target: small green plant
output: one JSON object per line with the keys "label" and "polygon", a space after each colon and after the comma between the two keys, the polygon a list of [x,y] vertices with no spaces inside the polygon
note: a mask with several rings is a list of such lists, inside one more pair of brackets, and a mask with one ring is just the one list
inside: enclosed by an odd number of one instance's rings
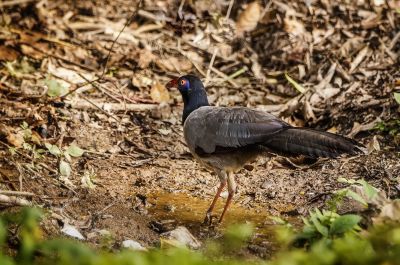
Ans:
{"label": "small green plant", "polygon": [[[44,239],[38,223],[40,220],[40,211],[33,208],[24,208],[21,213],[9,214],[0,216],[0,245],[4,249],[8,247],[13,248],[14,254],[11,258],[0,252],[0,265],[14,265],[18,264],[29,265],[105,265],[111,264],[138,265],[155,265],[174,264],[197,265],[238,264],[261,264],[261,261],[247,261],[224,258],[221,255],[212,260],[201,252],[196,252],[183,248],[154,249],[145,252],[141,251],[137,251],[123,250],[119,252],[110,252],[107,247],[99,250],[94,250],[80,242],[64,239]],[[237,242],[242,242],[248,239],[252,230],[251,226],[247,225],[239,225],[228,230],[225,239]],[[11,245],[6,245],[7,239],[11,238],[17,239],[17,244]],[[15,234],[8,232],[15,231]]]}
{"label": "small green plant", "polygon": [[57,97],[62,96],[68,93],[69,89],[56,80],[48,77],[44,80],[44,83],[47,87],[48,88],[47,93],[48,96],[53,97]]}
{"label": "small green plant", "polygon": [[379,122],[374,128],[374,129],[384,133],[388,133],[390,135],[395,136],[399,134],[400,130],[400,120],[398,119],[391,119],[393,120]]}
{"label": "small green plant", "polygon": [[362,229],[357,225],[361,221],[361,217],[357,215],[347,214],[349,215],[340,215],[332,211],[315,209],[315,210],[310,212],[310,218],[303,218],[304,226],[302,231],[296,236],[296,241],[300,242],[301,241],[314,242],[321,239],[330,240],[337,237],[341,236],[346,233],[356,233]]}
{"label": "small green plant", "polygon": [[[215,252],[213,256],[206,255],[201,251],[193,251],[183,248],[151,249],[145,252],[125,250],[119,251],[110,251],[107,247],[100,250],[94,250],[80,242],[64,239],[45,239],[38,223],[42,216],[39,210],[32,208],[26,208],[18,213],[0,215],[0,265],[14,265],[18,264],[27,265],[100,265],[114,264],[135,265],[161,265],[165,264],[188,265],[206,265],[229,264],[234,265],[239,264],[298,265],[313,264],[318,265],[357,264],[363,265],[386,264],[397,264],[400,259],[400,225],[393,223],[370,228],[366,233],[358,233],[356,229],[348,229],[357,221],[352,217],[338,217],[329,212],[313,212],[309,219],[317,218],[321,223],[329,223],[326,227],[329,233],[337,234],[328,240],[325,238],[317,239],[311,243],[308,248],[291,248],[280,251],[270,260],[244,260],[234,256],[229,258],[222,252]],[[229,241],[244,242],[251,236],[252,226],[244,225],[238,225],[228,230],[221,244],[229,245]],[[318,230],[314,224],[309,225]],[[217,251],[221,251],[225,248],[221,247]]]}
{"label": "small green plant", "polygon": [[[368,206],[368,201],[371,201],[378,194],[379,190],[371,185],[363,179],[356,180],[341,178],[339,178],[338,181],[344,183],[350,184],[350,186],[343,189],[341,189],[335,192],[337,196],[341,198],[346,197],[353,199],[357,201],[366,207]],[[362,196],[354,191],[353,192],[353,188],[360,188],[364,196]]]}
{"label": "small green plant", "polygon": [[[37,134],[34,134],[27,123],[27,122],[23,121],[20,126],[21,130],[22,130],[23,140],[22,147],[23,149],[31,152],[33,156],[33,160],[32,162],[33,164],[36,159],[38,159],[42,158],[44,153],[45,153],[45,150],[37,147],[37,145],[40,145],[40,139],[38,139]],[[10,147],[11,150],[9,150],[11,154],[15,153],[16,149],[12,150]]]}
{"label": "small green plant", "polygon": [[[361,229],[358,225],[362,218],[358,215],[350,214],[344,215],[340,215],[336,212],[343,202],[344,198],[348,198],[356,201],[368,208],[368,202],[375,198],[380,191],[362,179],[356,180],[342,178],[338,178],[338,182],[349,184],[348,187],[335,191],[331,199],[326,202],[326,204],[329,210],[322,210],[316,209],[309,212],[309,218],[303,218],[304,227],[301,232],[300,232],[294,237],[287,236],[287,232],[285,233],[284,229],[281,229],[279,236],[291,241],[296,245],[311,245],[317,241],[322,241],[331,242],[333,238],[341,237],[346,234],[357,234]],[[278,223],[280,223],[292,230],[292,227],[278,220]],[[356,192],[357,189],[361,192]]]}
{"label": "small green plant", "polygon": [[85,187],[89,189],[93,189],[96,187],[95,180],[97,176],[93,169],[91,170],[85,170],[83,175],[81,179],[81,183],[83,187]]}
{"label": "small green plant", "polygon": [[13,76],[17,78],[21,78],[25,75],[23,74],[28,74],[33,72],[36,70],[35,69],[31,64],[27,58],[28,57],[24,57],[20,60],[16,60],[12,62],[8,61],[9,62],[3,62],[3,64],[11,76]]}
{"label": "small green plant", "polygon": [[68,178],[71,174],[72,170],[70,165],[71,159],[71,157],[79,157],[83,155],[84,151],[84,150],[79,147],[75,144],[72,144],[62,150],[57,146],[49,143],[45,143],[45,145],[48,151],[53,155],[59,158],[60,158],[59,167],[59,172],[62,177]]}

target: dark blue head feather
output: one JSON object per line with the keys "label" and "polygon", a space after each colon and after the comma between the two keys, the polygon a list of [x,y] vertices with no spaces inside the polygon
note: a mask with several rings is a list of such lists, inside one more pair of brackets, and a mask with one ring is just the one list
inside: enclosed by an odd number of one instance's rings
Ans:
{"label": "dark blue head feather", "polygon": [[198,108],[204,106],[209,106],[206,92],[203,84],[200,79],[196,76],[192,75],[187,75],[180,77],[177,81],[178,90],[179,90],[182,96],[184,103],[184,108],[182,118],[182,124],[189,115],[189,114]]}

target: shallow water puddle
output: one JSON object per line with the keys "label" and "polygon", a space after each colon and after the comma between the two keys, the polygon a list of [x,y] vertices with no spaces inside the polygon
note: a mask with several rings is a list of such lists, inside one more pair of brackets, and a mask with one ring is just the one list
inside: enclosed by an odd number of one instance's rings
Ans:
{"label": "shallow water puddle", "polygon": [[[177,193],[159,192],[148,195],[148,200],[153,206],[149,208],[149,213],[158,220],[169,220],[178,225],[182,225],[189,228],[194,235],[201,238],[205,238],[210,236],[210,232],[202,223],[212,198],[206,199],[196,198],[184,193]],[[255,232],[254,243],[258,244],[263,243],[273,244],[274,240],[274,229],[276,226],[272,224],[269,213],[261,208],[256,208],[248,209],[242,206],[233,203],[226,214],[223,224],[216,230],[224,229],[231,224],[251,222],[255,227]],[[215,219],[213,219],[213,224],[216,224],[224,206],[225,202],[225,198],[220,198],[214,211]]]}

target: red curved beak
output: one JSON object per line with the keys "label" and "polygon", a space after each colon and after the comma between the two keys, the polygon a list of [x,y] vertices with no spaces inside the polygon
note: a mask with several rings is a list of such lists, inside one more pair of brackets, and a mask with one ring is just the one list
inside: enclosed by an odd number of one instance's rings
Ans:
{"label": "red curved beak", "polygon": [[173,79],[167,83],[166,86],[167,89],[173,88],[175,87],[176,88],[178,84],[178,82],[177,84],[178,79]]}

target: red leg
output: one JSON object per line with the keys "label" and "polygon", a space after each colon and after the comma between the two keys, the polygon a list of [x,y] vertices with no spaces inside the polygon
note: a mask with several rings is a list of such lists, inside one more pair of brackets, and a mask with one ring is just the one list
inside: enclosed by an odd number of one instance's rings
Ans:
{"label": "red leg", "polygon": [[222,191],[226,185],[226,181],[222,181],[220,185],[217,190],[216,194],[208,210],[207,211],[206,216],[204,220],[205,225],[206,224],[209,223],[210,225],[211,221],[211,215],[217,201],[220,196],[220,195]]}
{"label": "red leg", "polygon": [[229,173],[227,182],[228,184],[228,188],[229,194],[226,202],[222,213],[219,220],[219,223],[221,223],[226,212],[231,203],[233,197],[236,192],[237,188],[237,187],[233,173]]}
{"label": "red leg", "polygon": [[234,193],[229,193],[227,200],[222,213],[219,220],[219,223],[221,223],[226,212],[232,200]]}

